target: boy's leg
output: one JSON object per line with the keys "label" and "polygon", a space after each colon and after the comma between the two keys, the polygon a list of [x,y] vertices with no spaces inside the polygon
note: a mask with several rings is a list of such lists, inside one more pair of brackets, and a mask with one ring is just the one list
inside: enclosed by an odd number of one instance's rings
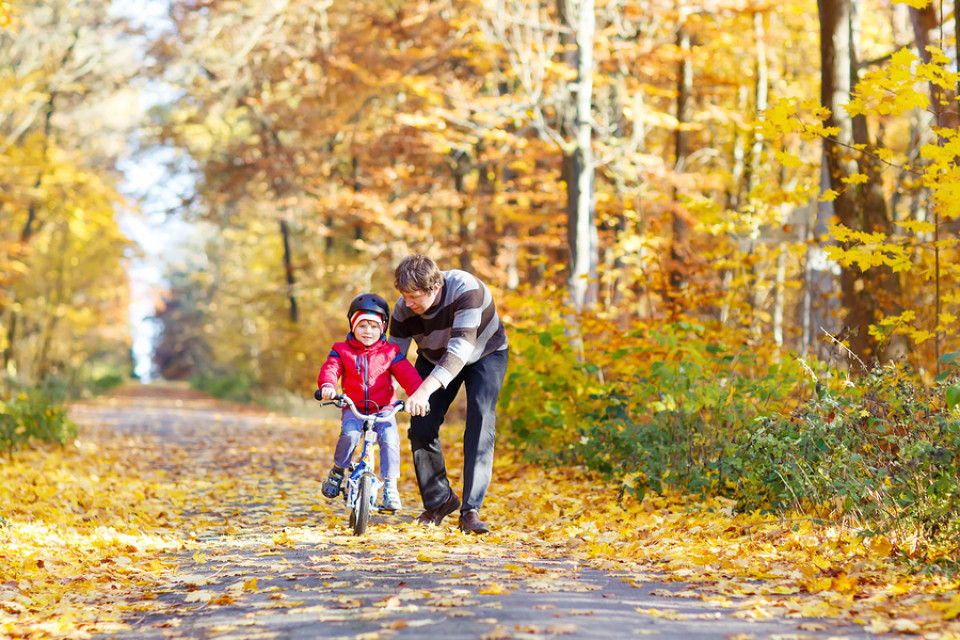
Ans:
{"label": "boy's leg", "polygon": [[[439,435],[439,430],[448,409],[460,387],[461,382],[458,376],[447,388],[440,388],[429,397],[430,411],[426,416],[411,416],[410,427],[408,431],[413,457],[415,471],[424,509],[429,511],[439,508],[447,502],[453,492],[448,481]],[[419,357],[415,366],[424,379],[432,370],[434,365]]]}
{"label": "boy's leg", "polygon": [[344,414],[342,418],[340,435],[336,447],[334,458],[334,466],[329,472],[326,479],[321,486],[321,494],[330,499],[336,498],[340,493],[345,472],[350,463],[354,449],[359,439],[359,422],[352,416]]}
{"label": "boy's leg", "polygon": [[501,350],[488,355],[477,362],[464,368],[463,374],[466,396],[466,420],[463,444],[464,450],[463,504],[462,511],[481,509],[492,475],[496,426],[496,406],[507,368],[508,350]]}
{"label": "boy's leg", "polygon": [[395,417],[390,419],[377,422],[374,427],[378,437],[378,443],[380,451],[380,462],[381,476],[384,480],[382,500],[379,509],[386,512],[395,512],[403,508],[396,482],[400,472],[400,458],[399,435]]}
{"label": "boy's leg", "polygon": [[383,479],[395,479],[400,477],[400,446],[398,429],[395,417],[391,419],[377,422],[375,426],[378,437],[378,443],[380,451],[380,474]]}
{"label": "boy's leg", "polygon": [[337,467],[345,469],[350,466],[354,451],[360,439],[362,424],[353,414],[344,413],[342,417],[341,430],[337,443],[334,456],[334,463]]}

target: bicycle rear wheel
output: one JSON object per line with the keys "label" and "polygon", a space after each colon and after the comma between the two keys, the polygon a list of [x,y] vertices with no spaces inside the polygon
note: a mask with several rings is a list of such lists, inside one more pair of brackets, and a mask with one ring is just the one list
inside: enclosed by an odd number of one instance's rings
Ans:
{"label": "bicycle rear wheel", "polygon": [[367,474],[360,478],[358,489],[358,494],[354,509],[351,515],[351,522],[353,529],[355,535],[362,535],[368,526],[372,496],[372,479],[371,475]]}

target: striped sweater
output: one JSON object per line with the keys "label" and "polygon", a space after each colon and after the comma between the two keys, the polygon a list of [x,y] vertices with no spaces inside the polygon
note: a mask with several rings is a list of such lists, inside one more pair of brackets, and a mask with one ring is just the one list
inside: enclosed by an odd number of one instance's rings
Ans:
{"label": "striped sweater", "polygon": [[497,313],[491,292],[485,284],[469,273],[459,270],[444,271],[445,282],[433,307],[422,315],[415,314],[406,306],[401,295],[394,307],[391,319],[389,341],[399,346],[401,353],[406,353],[412,340],[417,342],[417,354],[435,365],[431,373],[445,387],[459,374],[464,366],[474,363],[486,355],[509,347],[505,329]]}

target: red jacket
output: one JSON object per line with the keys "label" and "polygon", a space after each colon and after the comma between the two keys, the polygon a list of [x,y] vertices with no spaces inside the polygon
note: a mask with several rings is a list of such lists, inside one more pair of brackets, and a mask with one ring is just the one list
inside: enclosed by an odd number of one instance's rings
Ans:
{"label": "red jacket", "polygon": [[408,395],[413,393],[422,382],[422,378],[413,366],[394,344],[388,343],[383,338],[367,348],[350,334],[345,342],[335,343],[318,376],[318,388],[328,385],[336,387],[337,381],[341,381],[342,390],[356,405],[358,410],[364,413],[372,413],[393,404],[397,398],[391,375],[396,379]]}

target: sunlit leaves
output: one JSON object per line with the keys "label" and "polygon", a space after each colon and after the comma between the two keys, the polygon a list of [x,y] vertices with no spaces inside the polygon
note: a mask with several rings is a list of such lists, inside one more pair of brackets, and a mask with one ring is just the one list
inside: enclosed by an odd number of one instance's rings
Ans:
{"label": "sunlit leaves", "polygon": [[822,123],[829,117],[829,112],[815,101],[800,101],[785,99],[780,99],[763,112],[762,117],[757,124],[759,130],[765,137],[776,139],[787,134],[798,134],[807,139],[814,139],[839,133],[836,127],[825,127]]}
{"label": "sunlit leaves", "polygon": [[914,109],[925,109],[929,107],[929,96],[917,82],[921,78],[941,84],[945,82],[949,84],[956,81],[936,60],[930,63],[922,63],[913,51],[905,48],[894,53],[889,64],[884,67],[869,71],[862,76],[855,93],[845,107],[846,111],[851,115],[863,115],[870,111],[884,115],[899,115]]}
{"label": "sunlit leaves", "polygon": [[894,222],[896,225],[914,233],[921,234],[929,234],[934,232],[936,228],[934,224],[928,221],[922,220],[906,220]]}
{"label": "sunlit leaves", "polygon": [[175,549],[180,543],[176,532],[160,530],[173,521],[179,500],[171,486],[159,484],[157,479],[117,475],[123,468],[124,452],[102,449],[91,442],[56,453],[36,451],[17,454],[11,462],[0,465],[0,510],[4,523],[0,528],[0,549],[7,560],[0,569],[0,631],[19,624],[23,633],[47,628],[48,637],[71,637],[76,629],[109,622],[118,617],[117,605],[102,589],[121,583],[144,585],[156,584],[167,565],[156,560],[158,553]]}
{"label": "sunlit leaves", "polygon": [[909,247],[900,243],[890,242],[886,234],[878,232],[866,232],[850,229],[841,225],[829,225],[829,233],[840,245],[826,245],[824,250],[828,257],[845,266],[855,265],[864,270],[883,265],[891,267],[895,272],[907,270],[912,266]]}

